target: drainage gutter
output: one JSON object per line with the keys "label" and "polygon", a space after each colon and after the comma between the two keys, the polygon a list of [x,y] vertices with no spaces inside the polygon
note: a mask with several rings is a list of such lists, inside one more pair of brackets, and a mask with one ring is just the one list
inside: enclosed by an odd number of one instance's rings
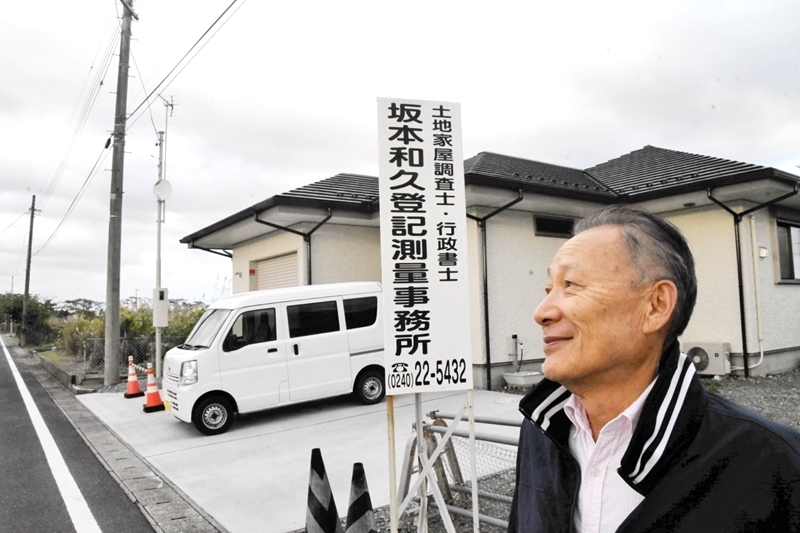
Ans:
{"label": "drainage gutter", "polygon": [[213,249],[201,247],[194,244],[194,242],[190,242],[190,249],[197,249],[225,257],[232,259],[232,255],[230,252],[213,250]]}
{"label": "drainage gutter", "polygon": [[743,218],[749,214],[798,194],[798,184],[795,183],[793,191],[769,201],[755,206],[740,213],[734,211],[713,196],[713,188],[707,189],[707,197],[712,201],[733,216],[737,267],[739,300],[740,310],[740,323],[743,352],[743,366],[745,378],[750,378],[749,357],[747,346],[746,317],[744,297],[743,272],[741,245],[739,225]]}
{"label": "drainage gutter", "polygon": [[513,206],[523,200],[523,192],[520,188],[518,191],[518,198],[505,205],[498,208],[483,217],[477,217],[468,213],[467,217],[477,222],[481,230],[482,244],[483,280],[484,320],[484,331],[486,355],[486,370],[487,390],[492,390],[491,373],[491,359],[490,336],[489,313],[488,272],[488,259],[487,246],[486,223],[489,219]]}
{"label": "drainage gutter", "polygon": [[282,226],[259,218],[259,213],[255,211],[255,222],[280,230],[302,236],[306,245],[307,259],[307,277],[308,285],[312,285],[311,241],[311,235],[332,218],[332,211],[329,207],[327,211],[327,216],[309,231],[307,232],[302,232],[291,228]]}

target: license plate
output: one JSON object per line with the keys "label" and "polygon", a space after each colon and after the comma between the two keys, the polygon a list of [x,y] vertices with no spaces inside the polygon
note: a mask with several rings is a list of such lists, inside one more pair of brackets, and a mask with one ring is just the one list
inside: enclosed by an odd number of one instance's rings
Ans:
{"label": "license plate", "polygon": [[166,411],[171,411],[171,404],[170,400],[164,400],[164,406]]}

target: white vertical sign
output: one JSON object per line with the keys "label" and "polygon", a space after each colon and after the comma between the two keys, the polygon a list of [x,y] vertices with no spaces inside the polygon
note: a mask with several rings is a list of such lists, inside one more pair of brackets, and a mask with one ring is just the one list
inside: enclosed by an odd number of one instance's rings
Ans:
{"label": "white vertical sign", "polygon": [[456,103],[378,98],[380,222],[382,271],[385,319],[386,386],[388,395],[434,391],[473,389],[471,352],[465,191],[461,137],[460,105]]}

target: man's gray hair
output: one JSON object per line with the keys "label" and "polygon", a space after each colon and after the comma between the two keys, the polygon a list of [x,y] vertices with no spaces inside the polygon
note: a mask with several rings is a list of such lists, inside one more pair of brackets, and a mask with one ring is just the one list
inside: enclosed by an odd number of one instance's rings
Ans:
{"label": "man's gray hair", "polygon": [[683,333],[689,321],[696,301],[697,291],[697,282],[692,254],[684,237],[674,225],[648,212],[621,205],[613,205],[590,214],[575,225],[575,234],[600,226],[611,225],[620,227],[630,263],[637,273],[636,285],[647,282],[666,280],[673,282],[677,288],[678,299],[671,320],[666,340],[667,345]]}

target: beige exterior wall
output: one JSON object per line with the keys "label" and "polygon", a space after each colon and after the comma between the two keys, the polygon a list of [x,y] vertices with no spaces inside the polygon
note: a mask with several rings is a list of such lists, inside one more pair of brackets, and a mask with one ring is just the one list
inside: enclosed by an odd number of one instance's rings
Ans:
{"label": "beige exterior wall", "polygon": [[[800,301],[800,285],[780,284],[774,219],[766,208],[752,213],[754,225],[754,237],[751,231],[751,215],[747,215],[740,224],[740,234],[747,343],[752,375],[780,372],[796,367],[796,356],[800,354],[800,330],[796,327]],[[729,342],[733,356],[732,366],[737,367],[743,365],[743,353],[733,216],[714,206],[700,209],[664,215],[686,235],[695,257],[698,280],[698,301],[691,321],[681,341]],[[759,322],[756,302],[758,298],[763,336],[762,348],[765,353],[764,363],[757,367],[759,348]],[[752,204],[732,206],[733,211],[741,212]],[[766,257],[758,257],[758,250],[763,247],[766,251]],[[753,249],[757,254],[754,267]]]}
{"label": "beige exterior wall", "polygon": [[[472,352],[473,365],[485,363],[484,334],[484,315],[482,303],[483,299],[482,293],[483,289],[483,273],[480,236],[480,230],[477,222],[471,219],[467,219],[468,258],[470,297],[470,317]],[[473,377],[475,386],[483,382],[480,375],[474,372]]]}
{"label": "beige exterior wall", "polygon": [[[534,311],[545,295],[544,290],[548,280],[548,269],[554,255],[567,238],[535,236],[534,215],[578,218],[600,207],[595,204],[577,201],[562,203],[560,199],[532,195],[526,196],[524,210],[511,208],[496,215],[487,221],[488,277],[491,371],[493,388],[502,388],[505,384],[502,374],[513,370],[514,333],[523,344],[523,370],[541,370],[541,362],[531,362],[544,357],[541,328],[534,320]],[[486,384],[482,246],[480,230],[476,222],[471,221],[470,228],[473,330],[472,335],[474,363],[479,366],[474,373],[476,387],[485,388]],[[494,209],[482,209],[487,212]]]}
{"label": "beige exterior wall", "polygon": [[678,212],[660,214],[681,230],[687,240],[695,259],[695,265],[698,282],[698,293],[697,302],[691,319],[681,339],[682,342],[729,342],[733,352],[742,352],[739,313],[738,280],[736,260],[735,240],[731,215],[716,206],[709,206]]}
{"label": "beige exterior wall", "polygon": [[250,276],[251,263],[295,252],[298,254],[298,278],[303,284],[306,276],[306,251],[303,238],[297,235],[283,231],[275,231],[264,237],[246,242],[232,249],[232,294],[255,290],[255,276]]}
{"label": "beige exterior wall", "polygon": [[[380,281],[380,248],[378,228],[329,224],[319,228],[311,237],[312,275],[312,283],[317,284],[354,281]],[[255,278],[248,273],[256,262],[292,253],[297,253],[298,261],[298,279],[301,284],[307,284],[307,250],[303,237],[284,231],[276,231],[264,237],[250,241],[234,248],[232,263],[233,281],[232,286],[234,294],[255,289]],[[307,231],[311,228],[306,223],[292,227],[299,231]]]}
{"label": "beige exterior wall", "polygon": [[380,238],[378,227],[353,226],[326,224],[318,229],[311,237],[312,283],[317,284],[356,281],[381,281]]}
{"label": "beige exterior wall", "polygon": [[[543,357],[543,343],[540,325],[536,324],[533,317],[534,311],[543,297],[548,278],[547,270],[554,255],[567,239],[550,237],[536,237],[534,230],[534,213],[509,210],[492,217],[487,224],[487,246],[488,250],[490,339],[492,370],[492,380],[495,387],[503,386],[502,372],[512,371],[514,345],[512,335],[516,334],[523,345],[523,359],[529,360]],[[480,335],[472,341],[485,343],[482,329]],[[525,370],[538,369],[539,365],[527,364]],[[501,363],[509,366],[496,368]]]}
{"label": "beige exterior wall", "polygon": [[[776,222],[767,209],[761,209],[753,214],[755,237],[752,236],[750,216],[746,216],[740,228],[741,233],[744,279],[744,290],[747,314],[747,332],[749,352],[759,352],[758,316],[756,302],[760,304],[763,338],[762,347],[765,352],[792,350],[797,351],[800,346],[800,330],[797,326],[800,312],[800,285],[780,282],[776,233]],[[779,371],[784,369],[765,363],[765,371]],[[766,257],[760,257],[759,248],[765,249]],[[754,271],[758,278],[758,285],[754,281]],[[758,362],[751,357],[751,365]],[[754,248],[756,253],[755,260],[753,256]]]}

